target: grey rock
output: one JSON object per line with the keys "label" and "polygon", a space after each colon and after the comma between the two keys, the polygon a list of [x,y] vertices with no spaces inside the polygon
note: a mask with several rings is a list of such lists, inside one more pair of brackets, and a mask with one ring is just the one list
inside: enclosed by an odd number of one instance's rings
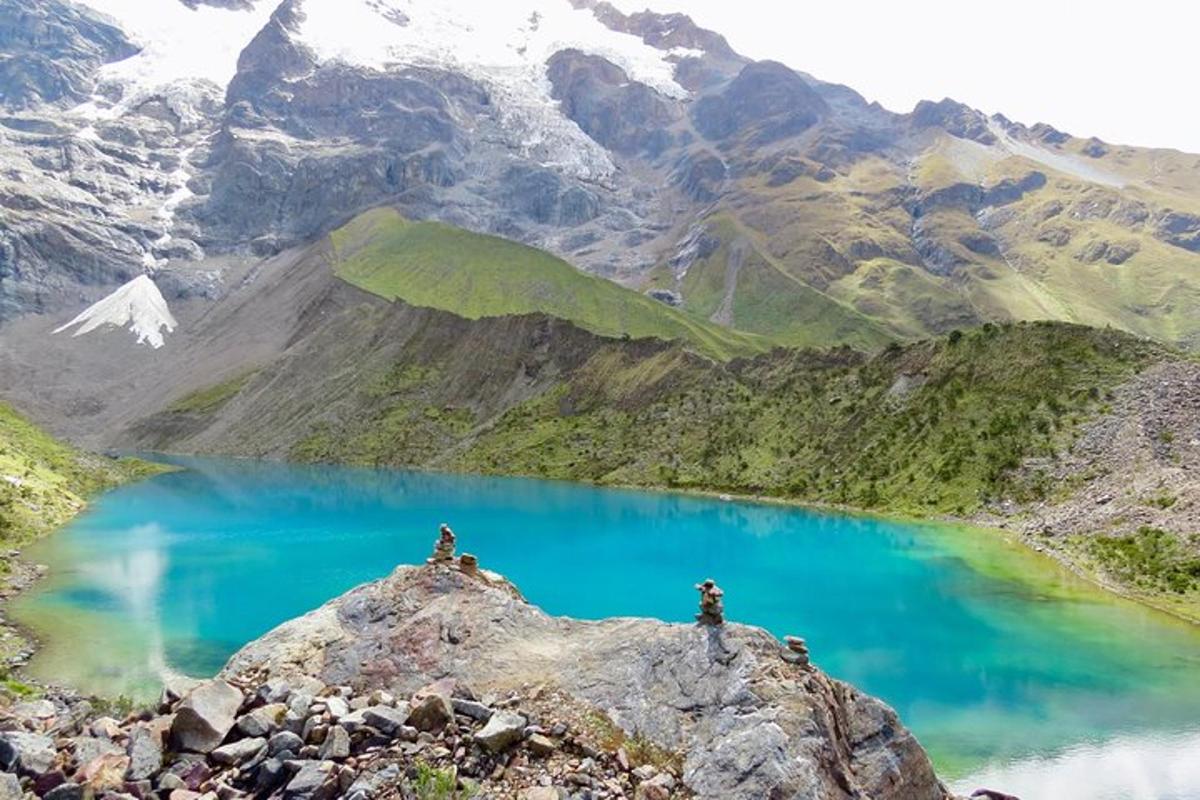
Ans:
{"label": "grey rock", "polygon": [[[289,674],[297,664],[320,664],[317,677],[330,684],[412,691],[447,676],[466,686],[490,688],[509,685],[515,664],[527,665],[556,689],[589,706],[612,710],[614,723],[684,757],[681,781],[698,796],[738,800],[759,800],[767,796],[828,797],[869,796],[878,800],[945,800],[946,795],[925,753],[889,707],[814,669],[800,671],[781,663],[779,640],[761,629],[729,622],[719,628],[669,624],[640,618],[587,621],[552,617],[522,600],[515,588],[501,580],[477,581],[454,571],[431,572],[423,567],[399,567],[387,578],[365,586],[277,629],[233,656],[226,668],[231,674],[260,670],[267,674]],[[524,735],[519,717],[503,725],[503,736],[493,739],[490,731],[474,738],[482,745]],[[473,632],[457,641],[430,640],[429,630]],[[514,711],[496,712],[488,724],[497,729]]]}
{"label": "grey rock", "polygon": [[6,771],[14,771],[36,776],[48,771],[54,762],[56,754],[53,740],[49,736],[18,731],[0,732],[0,768]]}
{"label": "grey rock", "polygon": [[243,701],[242,692],[223,680],[212,680],[204,683],[192,690],[177,708],[175,718],[170,730],[170,740],[175,749],[206,753],[219,746],[234,725],[237,712]]}
{"label": "grey rock", "polygon": [[336,721],[350,713],[349,707],[346,701],[338,696],[325,698],[326,709],[332,719]]}
{"label": "grey rock", "polygon": [[506,710],[501,710],[494,713],[483,728],[475,733],[475,741],[494,753],[501,752],[520,741],[523,736],[527,719],[522,715]]}
{"label": "grey rock", "polygon": [[85,794],[83,786],[77,783],[71,782],[65,782],[50,790],[43,796],[43,800],[83,800]]}
{"label": "grey rock", "polygon": [[82,736],[71,739],[74,749],[74,755],[76,763],[82,766],[107,753],[124,753],[124,748],[110,740],[102,737]]}
{"label": "grey rock", "polygon": [[405,702],[396,707],[386,706],[371,706],[360,712],[365,724],[375,728],[386,734],[392,735],[409,722],[410,717],[409,708]]}
{"label": "grey rock", "polygon": [[160,790],[169,791],[186,788],[186,782],[178,775],[171,772],[165,772],[158,777],[157,786]]}
{"label": "grey rock", "polygon": [[306,762],[286,785],[283,794],[284,800],[327,800],[334,795],[336,786],[320,762]]}
{"label": "grey rock", "polygon": [[281,703],[272,703],[255,709],[238,719],[237,727],[240,732],[249,737],[258,737],[267,736],[278,730],[287,711],[287,707]]}
{"label": "grey rock", "polygon": [[254,785],[255,793],[260,796],[267,796],[282,784],[288,774],[285,765],[279,758],[269,758],[262,763],[254,773]]}
{"label": "grey rock", "polygon": [[303,739],[296,733],[289,731],[282,731],[272,735],[268,742],[268,751],[270,755],[274,756],[286,751],[298,752],[304,745]]}
{"label": "grey rock", "polygon": [[349,756],[351,752],[351,745],[349,733],[341,725],[334,725],[328,730],[320,750],[320,758],[324,760],[336,760],[343,759]]}
{"label": "grey rock", "polygon": [[248,738],[221,746],[211,751],[210,757],[215,763],[226,766],[236,766],[252,760],[267,748],[268,741],[263,738]]}
{"label": "grey rock", "polygon": [[453,697],[451,701],[455,713],[465,716],[477,721],[485,722],[493,715],[493,710],[489,707],[477,701]]}
{"label": "grey rock", "polygon": [[264,703],[269,704],[286,703],[291,693],[291,687],[287,680],[280,678],[272,678],[262,684],[257,691],[257,695]]}
{"label": "grey rock", "polygon": [[0,772],[0,800],[22,800],[23,794],[19,781],[16,775],[10,772]]}
{"label": "grey rock", "polygon": [[130,731],[128,750],[130,761],[128,776],[131,780],[141,780],[149,778],[162,767],[163,751],[161,735],[157,730],[144,726],[137,726]]}

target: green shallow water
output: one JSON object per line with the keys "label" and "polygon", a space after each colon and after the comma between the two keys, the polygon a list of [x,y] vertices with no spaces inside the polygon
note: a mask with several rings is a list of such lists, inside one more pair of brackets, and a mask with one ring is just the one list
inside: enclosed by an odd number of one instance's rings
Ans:
{"label": "green shallow water", "polygon": [[[942,774],[969,784],[979,780],[1025,789],[1029,797],[1200,798],[1200,629],[1098,591],[1051,562],[989,532],[677,495],[604,489],[554,482],[209,460],[184,460],[189,469],[111,492],[68,528],[30,549],[28,556],[51,565],[51,578],[15,605],[16,618],[43,633],[46,645],[31,667],[38,675],[102,692],[147,693],[165,671],[211,675],[239,645],[359,583],[387,574],[395,564],[420,562],[429,552],[439,521],[452,523],[462,547],[514,580],[530,600],[552,613],[587,618],[634,614],[688,622],[694,612],[693,582],[711,575],[725,588],[729,617],[807,639],[818,666],[892,703],[932,754]],[[1060,779],[1076,788],[1040,792]]]}

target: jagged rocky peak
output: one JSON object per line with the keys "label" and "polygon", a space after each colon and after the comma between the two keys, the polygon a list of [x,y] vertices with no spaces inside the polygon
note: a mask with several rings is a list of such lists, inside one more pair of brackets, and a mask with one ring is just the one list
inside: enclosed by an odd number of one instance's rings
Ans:
{"label": "jagged rocky peak", "polygon": [[960,138],[972,140],[987,145],[994,144],[997,140],[988,123],[988,118],[980,112],[950,98],[946,98],[938,102],[928,101],[920,101],[914,109],[911,115],[912,124],[919,128],[938,128]]}
{"label": "jagged rocky peak", "polygon": [[28,109],[43,103],[78,102],[86,98],[95,82],[95,72],[99,66],[134,55],[138,49],[119,28],[83,7],[58,0],[42,0],[32,3],[27,0],[0,0],[0,106],[10,110]]}
{"label": "jagged rocky peak", "polygon": [[422,567],[400,566],[390,577],[361,587],[273,631],[235,654],[222,674],[228,678],[251,675],[257,680],[314,678],[327,685],[347,685],[357,694],[380,692],[404,698],[435,682],[468,688],[474,696],[529,697],[531,692],[555,695],[557,709],[590,709],[612,720],[623,736],[635,737],[679,759],[678,779],[697,797],[727,800],[760,800],[765,797],[875,798],[879,800],[942,800],[948,797],[920,746],[886,706],[810,666],[802,641],[784,644],[761,629],[738,624],[670,624],[648,619],[576,620],[549,616],[523,599],[515,586],[464,556],[460,563],[442,557]]}

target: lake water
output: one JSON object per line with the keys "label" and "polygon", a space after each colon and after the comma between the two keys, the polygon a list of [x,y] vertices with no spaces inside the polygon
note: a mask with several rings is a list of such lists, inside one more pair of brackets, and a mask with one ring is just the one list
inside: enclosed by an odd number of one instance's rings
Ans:
{"label": "lake water", "polygon": [[42,632],[46,642],[31,668],[39,675],[94,691],[145,694],[166,670],[211,675],[239,645],[352,587],[427,556],[442,520],[458,532],[459,547],[512,579],[532,602],[552,613],[588,618],[631,614],[690,622],[695,609],[694,583],[711,575],[724,587],[729,618],[806,638],[818,666],[893,704],[957,788],[991,785],[1031,798],[1191,800],[1200,796],[1200,629],[1100,592],[1047,560],[988,532],[668,494],[600,489],[567,483],[181,458],[188,469],[113,491],[65,530],[29,549],[28,556],[51,566],[51,577],[14,607],[15,617]]}

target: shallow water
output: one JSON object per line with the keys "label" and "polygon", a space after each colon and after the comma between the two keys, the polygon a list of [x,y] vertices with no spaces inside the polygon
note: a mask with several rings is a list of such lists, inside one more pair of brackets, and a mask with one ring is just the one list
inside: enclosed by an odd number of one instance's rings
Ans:
{"label": "shallow water", "polygon": [[211,675],[244,642],[358,584],[428,555],[440,521],[448,521],[459,534],[459,546],[515,581],[529,599],[551,613],[587,618],[639,615],[690,621],[697,600],[691,584],[711,575],[723,586],[730,618],[806,637],[818,666],[890,702],[934,756],[943,775],[974,785],[1053,784],[1054,792],[1026,791],[1025,797],[1200,798],[1200,629],[1106,595],[1046,560],[987,532],[668,494],[610,490],[555,482],[188,459],[190,469],[111,492],[72,525],[29,550],[28,556],[51,565],[51,578],[13,608],[18,619],[45,633],[46,644],[32,667],[39,675],[102,692],[146,693],[165,670]]}

